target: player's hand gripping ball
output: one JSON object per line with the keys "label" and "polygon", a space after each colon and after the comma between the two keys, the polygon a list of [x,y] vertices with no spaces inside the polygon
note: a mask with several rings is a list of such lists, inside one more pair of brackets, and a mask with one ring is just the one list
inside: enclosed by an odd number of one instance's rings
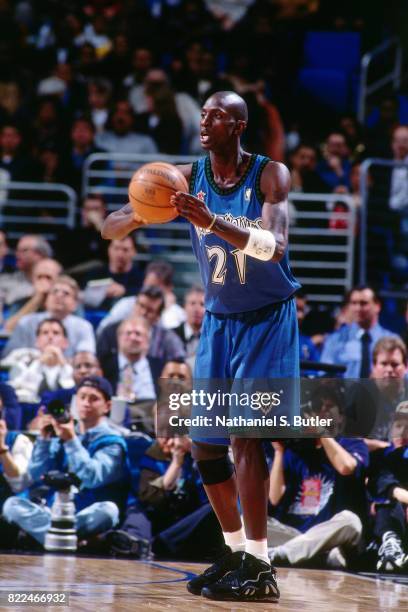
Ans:
{"label": "player's hand gripping ball", "polygon": [[129,186],[129,200],[135,213],[135,218],[139,217],[148,223],[165,223],[174,219],[178,216],[178,212],[176,208],[170,201],[170,197],[178,191],[188,192],[188,185],[186,180],[182,173],[173,165],[163,162],[152,162],[144,165],[136,171],[131,180]]}

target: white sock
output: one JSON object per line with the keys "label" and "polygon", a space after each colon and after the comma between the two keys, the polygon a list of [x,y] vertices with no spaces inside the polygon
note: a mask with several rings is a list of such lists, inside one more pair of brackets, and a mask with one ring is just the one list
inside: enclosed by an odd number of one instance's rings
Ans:
{"label": "white sock", "polygon": [[245,551],[246,538],[244,530],[242,526],[239,530],[232,532],[223,532],[225,543],[227,545],[231,548],[232,552]]}
{"label": "white sock", "polygon": [[263,561],[269,564],[270,563],[268,555],[268,549],[267,540],[266,538],[262,540],[253,540],[247,539],[246,544],[245,551],[250,554]]}

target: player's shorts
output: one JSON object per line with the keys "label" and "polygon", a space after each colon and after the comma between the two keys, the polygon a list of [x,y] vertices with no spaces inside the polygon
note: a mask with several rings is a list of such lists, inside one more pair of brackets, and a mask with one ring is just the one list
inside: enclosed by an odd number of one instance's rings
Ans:
{"label": "player's shorts", "polygon": [[[234,380],[284,379],[299,380],[300,372],[298,328],[295,300],[291,297],[285,301],[270,305],[254,311],[225,315],[205,312],[201,335],[196,357],[194,376],[195,380],[206,380],[229,379]],[[194,437],[195,439],[211,443],[230,444],[228,439]]]}

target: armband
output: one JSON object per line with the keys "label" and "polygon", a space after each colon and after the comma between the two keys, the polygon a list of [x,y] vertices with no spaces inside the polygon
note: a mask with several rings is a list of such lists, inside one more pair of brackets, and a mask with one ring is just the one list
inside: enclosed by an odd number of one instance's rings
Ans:
{"label": "armband", "polygon": [[213,213],[212,215],[212,219],[210,223],[206,229],[206,231],[210,231],[213,227],[217,219],[217,214]]}
{"label": "armband", "polygon": [[249,238],[245,248],[241,250],[245,254],[260,260],[265,261],[272,259],[276,248],[276,241],[274,236],[271,231],[257,228],[249,228]]}

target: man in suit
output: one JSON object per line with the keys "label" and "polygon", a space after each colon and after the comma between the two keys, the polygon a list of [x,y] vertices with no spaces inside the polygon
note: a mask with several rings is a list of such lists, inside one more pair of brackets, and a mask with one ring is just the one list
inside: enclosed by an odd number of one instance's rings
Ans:
{"label": "man in suit", "polygon": [[371,372],[373,349],[376,342],[385,336],[395,336],[392,332],[382,327],[379,323],[379,316],[381,309],[380,300],[372,288],[367,286],[359,286],[352,290],[350,296],[350,305],[352,310],[354,322],[343,326],[338,330],[328,336],[325,342],[321,356],[321,362],[334,364],[345,365],[346,369],[345,378],[368,378]]}
{"label": "man in suit", "polygon": [[204,302],[204,291],[202,287],[194,284],[186,293],[184,297],[184,308],[186,315],[186,321],[180,324],[178,327],[174,328],[174,332],[179,336],[183,343],[186,353],[186,358],[193,371],[195,356],[201,333],[201,327],[205,311]]}
{"label": "man in suit", "polygon": [[[142,317],[146,319],[151,327],[151,332],[148,353],[149,357],[159,359],[162,363],[177,358],[184,359],[185,355],[185,350],[182,342],[173,330],[166,330],[159,322],[162,311],[164,307],[164,297],[163,293],[159,287],[149,286],[145,286],[139,293],[131,313],[121,319],[132,317]],[[107,372],[111,366],[112,359],[115,359],[118,351],[117,334],[119,322],[115,322],[106,326],[98,335],[97,346],[97,354],[103,371]]]}
{"label": "man in suit", "polygon": [[112,355],[104,370],[105,375],[111,383],[117,394],[131,403],[141,400],[156,400],[155,381],[160,375],[163,364],[161,360],[147,356],[151,332],[149,323],[144,317],[135,317],[122,321],[117,330],[118,351],[116,355]]}

